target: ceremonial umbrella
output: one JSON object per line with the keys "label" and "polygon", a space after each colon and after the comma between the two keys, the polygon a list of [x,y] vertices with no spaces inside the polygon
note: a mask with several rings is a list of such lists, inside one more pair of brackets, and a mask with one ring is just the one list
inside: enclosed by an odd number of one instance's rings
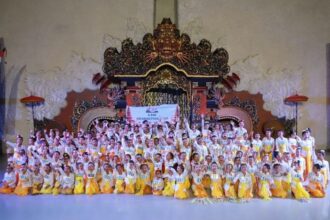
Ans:
{"label": "ceremonial umbrella", "polygon": [[297,95],[293,95],[288,97],[284,99],[284,102],[287,104],[294,104],[296,108],[296,115],[295,120],[296,132],[297,134],[298,128],[298,104],[301,103],[305,102],[309,99],[308,98],[307,96],[304,96],[296,94]]}
{"label": "ceremonial umbrella", "polygon": [[35,119],[34,115],[35,115],[34,111],[34,107],[39,105],[43,103],[44,103],[45,99],[41,97],[30,95],[32,96],[23,97],[25,98],[20,99],[20,102],[26,105],[27,106],[32,108],[32,116],[33,130],[35,129],[34,124],[34,117]]}

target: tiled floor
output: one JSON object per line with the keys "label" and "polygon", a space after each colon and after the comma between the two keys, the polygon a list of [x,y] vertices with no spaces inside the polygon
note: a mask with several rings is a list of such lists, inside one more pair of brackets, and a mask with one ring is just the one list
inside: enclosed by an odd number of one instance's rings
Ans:
{"label": "tiled floor", "polygon": [[[270,201],[265,201],[258,199],[254,199],[248,203],[241,204],[225,202],[206,205],[198,204],[194,204],[189,200],[182,201],[171,198],[148,196],[115,195],[77,196],[34,196],[20,197],[13,195],[0,195],[0,220],[23,219],[46,220],[77,219],[81,220],[106,219],[141,219],[145,220],[178,219],[182,220],[187,219],[191,220],[212,219],[244,220],[251,219],[272,219],[276,220],[297,219],[330,220],[330,201],[329,199],[330,191],[328,187],[328,196],[323,199],[312,199],[309,203],[304,203],[289,199],[273,199]],[[0,178],[2,178],[5,165],[5,158],[0,157]]]}

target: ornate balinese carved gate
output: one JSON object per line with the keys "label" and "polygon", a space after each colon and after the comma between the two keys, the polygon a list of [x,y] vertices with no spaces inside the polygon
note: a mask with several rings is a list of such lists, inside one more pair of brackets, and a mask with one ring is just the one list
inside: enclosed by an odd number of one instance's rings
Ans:
{"label": "ornate balinese carved gate", "polygon": [[151,105],[170,104],[177,103],[180,108],[181,115],[185,117],[189,117],[190,113],[190,104],[191,90],[190,81],[181,73],[180,73],[171,67],[165,66],[156,71],[149,74],[143,84],[143,105]]}
{"label": "ornate balinese carved gate", "polygon": [[[210,42],[205,39],[201,40],[199,44],[191,43],[190,38],[187,34],[182,34],[171,21],[170,19],[163,19],[162,23],[158,25],[153,34],[149,33],[145,34],[142,42],[134,45],[131,39],[127,39],[122,42],[122,49],[119,53],[116,48],[111,47],[106,50],[104,54],[104,62],[103,69],[105,76],[99,74],[94,77],[94,81],[99,84],[102,90],[114,84],[125,90],[125,97],[126,105],[153,105],[175,103],[179,104],[182,116],[198,119],[199,115],[205,111],[207,106],[206,97],[208,89],[216,84],[228,90],[233,88],[238,80],[228,74],[230,70],[228,63],[229,56],[226,50],[222,48],[218,48],[212,51]],[[201,101],[197,104],[192,102],[195,100]],[[206,99],[200,99],[202,94]]]}

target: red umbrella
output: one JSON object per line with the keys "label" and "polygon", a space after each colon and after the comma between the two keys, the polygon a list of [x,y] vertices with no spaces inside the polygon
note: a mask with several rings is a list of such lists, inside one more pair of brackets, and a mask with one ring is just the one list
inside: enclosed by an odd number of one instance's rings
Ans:
{"label": "red umbrella", "polygon": [[30,95],[32,96],[23,97],[25,98],[20,99],[21,103],[30,105],[33,104],[37,104],[42,103],[46,100],[44,98],[36,96]]}
{"label": "red umbrella", "polygon": [[296,115],[295,119],[296,127],[296,134],[298,129],[298,126],[297,128],[298,122],[298,103],[302,103],[308,101],[308,97],[306,96],[296,94],[291,96],[290,96],[284,99],[284,102],[287,104],[295,104],[296,110]]}
{"label": "red umbrella", "polygon": [[285,103],[291,103],[289,102],[294,103],[304,102],[308,101],[308,97],[306,96],[304,96],[296,94],[297,95],[293,95],[286,98],[284,100]]}
{"label": "red umbrella", "polygon": [[20,102],[26,105],[27,106],[32,108],[32,114],[33,130],[34,128],[34,107],[40,104],[44,103],[45,99],[41,97],[30,95],[32,96],[23,97],[25,98],[20,99]]}

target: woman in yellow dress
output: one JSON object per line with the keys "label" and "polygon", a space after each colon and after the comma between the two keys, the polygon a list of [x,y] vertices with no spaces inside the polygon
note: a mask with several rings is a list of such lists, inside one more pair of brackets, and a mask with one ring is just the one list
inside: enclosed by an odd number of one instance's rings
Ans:
{"label": "woman in yellow dress", "polygon": [[156,170],[155,172],[155,176],[152,182],[152,191],[153,195],[157,195],[158,196],[162,195],[162,192],[164,188],[164,183],[161,170]]}
{"label": "woman in yellow dress", "polygon": [[35,165],[33,169],[32,176],[32,195],[36,195],[41,193],[41,191],[43,183],[43,176],[40,171],[40,169],[38,165]]}
{"label": "woman in yellow dress", "polygon": [[257,193],[259,197],[266,200],[270,200],[272,195],[270,188],[274,184],[273,179],[269,172],[270,170],[270,166],[269,164],[265,164],[262,166],[261,173],[260,171],[257,175],[258,188]]}
{"label": "woman in yellow dress", "polygon": [[241,165],[240,171],[235,177],[233,181],[234,183],[238,182],[238,189],[237,196],[240,201],[247,201],[253,198],[253,185],[252,178],[250,173],[248,173],[247,164],[243,163]]}
{"label": "woman in yellow dress", "polygon": [[87,149],[88,154],[91,155],[92,159],[95,160],[98,158],[101,153],[100,152],[100,147],[98,145],[98,140],[95,136],[94,139],[93,137],[91,143]]}
{"label": "woman in yellow dress", "polygon": [[291,158],[290,152],[284,152],[281,163],[281,167],[282,171],[281,172],[283,176],[282,177],[282,186],[284,190],[285,191],[286,191],[288,196],[289,195],[291,194]]}
{"label": "woman in yellow dress", "polygon": [[204,175],[202,179],[202,183],[205,189],[206,190],[210,189],[211,185],[211,179],[209,173],[209,171],[211,171],[212,162],[213,158],[212,160],[212,154],[211,156],[210,154],[205,156],[204,165],[203,163],[204,167]]}
{"label": "woman in yellow dress", "polygon": [[42,187],[40,191],[40,193],[45,194],[52,194],[54,185],[54,174],[50,165],[51,164],[46,164],[43,169],[42,172],[43,178],[43,182]]}
{"label": "woman in yellow dress", "polygon": [[186,199],[189,197],[189,193],[188,191],[190,187],[190,184],[187,171],[182,164],[175,164],[174,167],[174,169],[172,169],[173,174],[174,172],[175,182],[175,188],[174,197],[178,199]]}
{"label": "woman in yellow dress", "polygon": [[73,171],[71,167],[66,165],[65,167],[64,165],[64,169],[63,172],[60,168],[61,172],[61,185],[60,189],[61,194],[69,195],[73,193],[74,188],[74,184],[75,178]]}
{"label": "woman in yellow dress", "polygon": [[146,163],[142,163],[140,166],[140,170],[138,170],[137,186],[137,190],[136,195],[141,195],[152,194],[152,189],[151,184],[152,186],[151,180],[152,182],[151,178],[149,168],[147,164]]}
{"label": "woman in yellow dress", "polygon": [[60,193],[61,181],[61,173],[59,169],[57,170],[55,170],[54,173],[54,187],[52,189],[52,194],[54,195],[58,195]]}
{"label": "woman in yellow dress", "polygon": [[192,188],[194,196],[198,198],[204,198],[208,197],[207,193],[202,182],[204,176],[204,172],[201,167],[200,165],[195,165],[191,174],[193,183],[192,184]]}
{"label": "woman in yellow dress", "polygon": [[165,181],[165,186],[163,192],[162,190],[162,195],[165,196],[174,196],[175,190],[175,177],[172,169],[169,169],[167,174],[164,175]]}
{"label": "woman in yellow dress", "polygon": [[211,186],[210,184],[211,194],[212,198],[217,199],[223,199],[224,195],[222,185],[222,177],[221,172],[218,168],[218,166],[216,162],[212,162],[211,166],[211,170],[209,171],[208,172],[209,175],[211,180]]}
{"label": "woman in yellow dress", "polygon": [[289,152],[292,158],[296,158],[295,157],[296,150],[298,146],[298,138],[300,137],[298,137],[296,132],[295,131],[291,131],[290,133],[290,137],[288,138],[289,148]]}
{"label": "woman in yellow dress", "polygon": [[309,174],[308,179],[308,184],[306,188],[312,197],[321,198],[325,197],[325,193],[324,176],[321,174],[320,169],[321,171],[321,166],[318,164],[314,164],[313,167],[313,171]]}
{"label": "woman in yellow dress", "polygon": [[274,183],[273,187],[271,187],[272,196],[274,197],[285,198],[289,195],[288,194],[286,190],[284,189],[283,184],[283,180],[285,177],[282,172],[281,164],[277,163],[276,162],[273,166],[273,171],[272,176]]}
{"label": "woman in yellow dress", "polygon": [[310,195],[309,194],[305,189],[302,184],[303,179],[303,175],[300,171],[300,165],[299,161],[294,161],[293,164],[294,168],[291,172],[291,179],[292,177],[291,185],[291,189],[295,198],[298,200],[304,201],[310,199]]}
{"label": "woman in yellow dress", "polygon": [[124,168],[122,164],[117,164],[116,166],[116,170],[114,174],[115,184],[115,188],[114,193],[119,194],[124,193],[125,191],[125,183],[126,175],[124,171]]}
{"label": "woman in yellow dress", "polygon": [[130,160],[128,165],[126,169],[125,187],[125,193],[128,194],[135,194],[136,183],[137,179],[137,172],[135,166],[135,164],[133,160]]}
{"label": "woman in yellow dress", "polygon": [[173,167],[173,166],[175,163],[176,162],[174,158],[174,154],[171,152],[167,152],[164,160],[164,166],[165,170],[164,173],[166,174],[171,167]]}
{"label": "woman in yellow dress", "polygon": [[233,164],[231,163],[227,163],[225,167],[225,171],[223,177],[224,178],[223,183],[224,184],[223,186],[225,197],[230,200],[234,200],[238,197],[237,196],[235,189],[235,186],[233,181],[235,177],[235,175],[233,171]]}
{"label": "woman in yellow dress", "polygon": [[10,194],[14,192],[16,185],[17,180],[16,175],[16,174],[12,165],[8,164],[5,172],[4,177],[2,181],[2,186],[0,188],[0,194]]}
{"label": "woman in yellow dress", "polygon": [[93,162],[89,162],[88,165],[86,172],[86,188],[85,193],[88,195],[98,194],[100,192],[98,182],[97,184],[96,176],[97,178],[98,163],[96,163],[96,166]]}
{"label": "woman in yellow dress", "polygon": [[114,180],[114,176],[113,173],[112,168],[109,163],[105,163],[102,168],[101,171],[102,178],[100,184],[100,189],[101,193],[105,194],[109,194],[113,193]]}
{"label": "woman in yellow dress", "polygon": [[289,149],[289,144],[288,139],[284,137],[284,132],[283,130],[279,130],[278,132],[278,136],[275,140],[275,151],[278,151],[282,156],[284,152],[289,152],[290,148]]}
{"label": "woman in yellow dress", "polygon": [[208,146],[210,153],[214,159],[216,159],[221,155],[222,151],[222,147],[218,142],[217,137],[216,135],[212,135],[211,138],[210,142],[209,142]]}
{"label": "woman in yellow dress", "polygon": [[150,174],[150,179],[153,180],[155,172],[155,167],[153,161],[150,157],[150,155],[147,155],[145,163],[146,163],[149,169],[149,171],[151,175]]}
{"label": "woman in yellow dress", "polygon": [[303,136],[301,140],[298,140],[298,143],[302,150],[302,156],[304,157],[306,165],[303,176],[304,178],[304,180],[306,180],[308,175],[312,170],[313,163],[312,161],[313,143],[308,137],[308,131],[306,130],[302,132],[302,136]]}
{"label": "woman in yellow dress", "polygon": [[251,143],[252,145],[252,150],[257,153],[257,157],[256,158],[258,163],[261,159],[260,152],[262,148],[262,144],[263,145],[261,140],[260,137],[260,133],[255,133]]}
{"label": "woman in yellow dress", "polygon": [[154,168],[155,169],[157,170],[158,169],[162,171],[163,173],[165,170],[164,163],[162,157],[163,156],[159,153],[155,153],[154,156],[153,160]]}
{"label": "woman in yellow dress", "polygon": [[325,161],[325,151],[323,150],[319,150],[321,151],[317,152],[317,160],[316,160],[319,165],[320,163],[321,169],[320,171],[321,173],[324,177],[324,184],[325,188],[327,188],[329,179],[329,163],[326,159]]}
{"label": "woman in yellow dress", "polygon": [[252,186],[253,192],[251,193],[256,194],[257,192],[257,187],[256,174],[258,170],[258,168],[256,164],[255,165],[254,155],[253,157],[252,155],[248,157],[247,169],[249,174],[251,175],[252,181]]}
{"label": "woman in yellow dress", "polygon": [[18,183],[14,191],[15,194],[21,196],[25,196],[29,194],[30,194],[32,186],[32,177],[31,173],[27,168],[27,164],[22,164],[20,169],[18,173]]}
{"label": "woman in yellow dress", "polygon": [[108,153],[108,149],[107,149],[109,145],[109,140],[108,140],[106,135],[105,134],[102,138],[102,141],[99,150],[100,148],[100,154],[99,158],[102,159],[104,159],[106,157]]}
{"label": "woman in yellow dress", "polygon": [[272,154],[274,150],[274,140],[271,136],[272,132],[269,128],[267,131],[266,129],[266,135],[262,140],[261,159],[262,158],[267,154],[271,162],[272,159]]}
{"label": "woman in yellow dress", "polygon": [[243,136],[243,138],[240,142],[239,140],[239,145],[240,149],[243,153],[243,154],[245,158],[248,154],[251,148],[251,140],[250,142],[248,133],[244,133]]}
{"label": "woman in yellow dress", "polygon": [[136,135],[136,141],[134,145],[135,147],[135,154],[139,154],[143,155],[144,153],[144,144],[142,138],[140,134]]}
{"label": "woman in yellow dress", "polygon": [[75,183],[74,190],[74,194],[84,194],[85,192],[85,181],[84,176],[85,178],[85,174],[86,176],[83,164],[84,163],[78,162],[74,171],[75,177]]}
{"label": "woman in yellow dress", "polygon": [[186,134],[183,134],[182,137],[182,139],[178,141],[180,153],[185,153],[186,158],[184,159],[189,160],[192,154],[192,144],[190,140],[189,139]]}

